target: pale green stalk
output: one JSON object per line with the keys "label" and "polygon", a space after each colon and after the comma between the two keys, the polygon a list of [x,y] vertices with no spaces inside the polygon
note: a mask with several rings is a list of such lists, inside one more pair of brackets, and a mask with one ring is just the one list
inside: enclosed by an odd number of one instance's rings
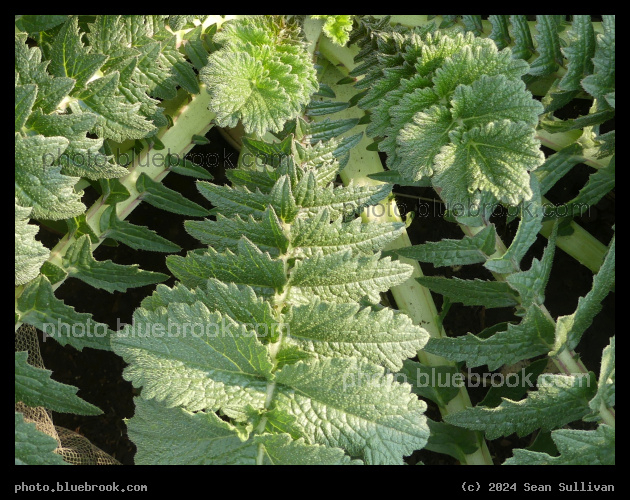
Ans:
{"label": "pale green stalk", "polygon": [[[401,285],[391,289],[398,308],[406,313],[414,322],[427,330],[432,337],[438,338],[445,337],[446,333],[438,320],[438,313],[429,290],[419,284],[415,279],[423,275],[419,262],[402,258],[400,260],[412,266],[414,270],[411,278]],[[323,56],[337,66],[336,71],[333,65],[326,68],[322,80],[333,88],[339,101],[346,101],[357,93],[352,85],[339,86],[334,83],[347,74],[354,66],[353,58],[357,51],[357,47],[343,48],[333,45],[327,38],[321,38],[319,48]],[[372,141],[365,134],[361,142],[350,153],[350,160],[341,175],[342,180],[346,185],[351,181],[356,185],[377,185],[381,182],[368,178],[369,174],[380,172],[384,170],[377,152],[365,150]],[[363,220],[376,220],[384,222],[402,221],[395,200],[391,198],[363,212]],[[482,434],[478,434],[480,446],[475,452],[465,457],[465,463],[469,465],[489,465],[494,464]],[[462,387],[456,397],[439,410],[444,415],[460,411],[472,405],[466,388]],[[449,365],[455,367],[454,363],[439,356],[420,351],[417,357],[422,363],[431,366]],[[388,249],[406,247],[411,245],[408,235],[404,230],[402,235],[386,248]],[[362,116],[361,110],[354,108],[335,114],[339,118],[353,118]],[[366,125],[355,127],[351,133],[365,131]]]}

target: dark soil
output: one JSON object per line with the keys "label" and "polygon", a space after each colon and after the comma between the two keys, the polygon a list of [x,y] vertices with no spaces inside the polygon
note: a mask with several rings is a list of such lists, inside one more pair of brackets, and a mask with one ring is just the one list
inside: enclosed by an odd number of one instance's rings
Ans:
{"label": "dark soil", "polygon": [[[133,464],[135,448],[128,438],[123,420],[132,417],[134,388],[121,377],[125,363],[113,353],[86,349],[81,352],[50,340],[41,343],[45,366],[53,371],[53,379],[79,387],[79,396],[102,409],[104,413],[93,418],[66,414],[54,414],[54,423],[83,434],[95,445],[124,464]],[[80,312],[92,312],[95,320],[106,323],[115,331],[122,324],[131,322],[132,314],[143,298],[151,293],[155,286],[131,289],[126,293],[109,293],[95,289],[76,279],[69,279],[55,294]],[[558,249],[546,294],[546,305],[553,317],[573,313],[580,296],[585,296],[592,284],[592,272]],[[502,321],[518,320],[510,309],[490,309],[453,304],[444,321],[447,334],[454,336],[480,332],[486,327]],[[181,255],[201,245],[184,231],[183,221],[189,218],[156,209],[146,204],[141,204],[128,219],[132,223],[149,227],[182,247]],[[590,329],[586,332],[578,349],[586,366],[597,373],[602,350],[614,332],[614,294],[610,294]],[[110,259],[119,264],[140,264],[140,268],[170,274],[165,265],[165,254],[135,251],[123,245],[112,247],[101,245],[94,254],[98,260]],[[436,209],[436,215],[416,218],[408,230],[412,243],[416,244],[448,238],[462,238],[461,232],[455,224],[445,221]],[[605,244],[609,243],[614,222],[614,192],[604,198],[587,216],[577,219],[578,223]],[[547,195],[554,202],[567,201],[580,190],[592,169],[580,164]],[[457,269],[422,265],[425,275],[440,275],[450,277],[491,279],[491,274],[480,265],[467,266]],[[514,435],[488,442],[496,464],[513,455],[511,449],[530,445],[534,435],[520,438]],[[194,178],[170,174],[163,184],[180,192],[189,199],[206,206],[208,202],[196,191]],[[419,197],[430,200],[439,199],[431,189],[408,188],[396,186],[397,200],[411,210]],[[210,145],[198,148],[195,152],[222,154],[231,149],[215,129],[208,134]],[[410,464],[420,460],[428,464],[456,464],[455,460],[447,456],[423,450],[411,457]],[[548,241],[540,235],[522,263],[526,270],[534,257],[539,259]],[[509,244],[517,228],[517,221],[507,225],[501,220],[496,220],[497,230],[505,243]],[[469,390],[474,405],[485,396],[486,388]],[[217,182],[223,182],[225,178],[222,168],[209,168]],[[439,413],[435,405],[429,405],[428,417],[439,420]],[[55,235],[41,232],[42,239],[49,238],[54,245]],[[441,308],[442,296],[433,294],[437,307]],[[164,284],[172,286],[175,280],[171,278]],[[233,164],[238,155],[232,154]]]}

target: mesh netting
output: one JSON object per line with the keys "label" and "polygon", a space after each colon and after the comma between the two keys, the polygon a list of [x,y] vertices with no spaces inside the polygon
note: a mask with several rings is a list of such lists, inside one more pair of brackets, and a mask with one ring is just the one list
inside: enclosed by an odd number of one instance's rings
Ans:
{"label": "mesh netting", "polygon": [[[76,465],[121,465],[118,461],[92,444],[87,438],[65,428],[54,425],[51,412],[43,407],[29,407],[18,401],[15,406],[15,411],[23,413],[25,422],[34,423],[37,429],[54,438],[59,445],[55,451],[67,462]],[[27,325],[22,325],[15,334],[15,351],[28,351],[28,363],[35,367],[44,368],[38,342],[37,333],[34,327]]]}

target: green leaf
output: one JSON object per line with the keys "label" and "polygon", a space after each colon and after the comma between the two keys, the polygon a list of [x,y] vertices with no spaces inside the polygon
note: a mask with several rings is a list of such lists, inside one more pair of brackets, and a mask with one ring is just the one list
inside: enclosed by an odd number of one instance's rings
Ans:
{"label": "green leaf", "polygon": [[449,58],[435,71],[435,76],[433,80],[435,91],[441,97],[449,98],[459,85],[470,85],[484,75],[491,76],[502,74],[510,80],[518,81],[527,71],[528,65],[524,61],[512,58],[512,53],[508,48],[499,52],[496,46],[491,40],[480,38],[466,39],[467,44]]}
{"label": "green leaf", "polygon": [[554,207],[545,207],[545,217],[548,218],[572,216],[575,217],[581,216],[588,210],[595,205],[607,194],[615,187],[615,157],[613,156],[607,166],[599,169],[590,175],[588,181],[580,191],[577,196],[565,204]]}
{"label": "green leaf", "polygon": [[442,188],[441,196],[448,202],[461,201],[461,193],[473,194],[476,190],[489,192],[500,201],[509,204],[516,205],[524,200],[529,200],[532,196],[528,171],[535,169],[543,163],[544,155],[539,147],[539,142],[532,127],[522,122],[511,122],[507,120],[501,120],[479,127],[475,127],[466,132],[453,135],[453,142],[445,146],[435,158],[435,168],[434,185]]}
{"label": "green leaf", "polygon": [[27,85],[15,85],[15,132],[21,132],[31,112],[37,96],[37,86],[32,84]]}
{"label": "green leaf", "polygon": [[[225,23],[215,37],[215,41],[224,42],[224,46],[209,56],[207,65],[200,72],[200,79],[206,86],[211,98],[209,109],[216,114],[216,121],[219,126],[233,127],[241,120],[247,133],[253,133],[260,137],[268,131],[275,132],[281,131],[286,121],[296,118],[318,88],[315,70],[295,31],[288,29],[281,35],[273,17],[259,16]],[[258,37],[255,44],[251,43],[247,34],[255,30]]]}
{"label": "green leaf", "polygon": [[[391,190],[390,185],[356,187],[352,185],[345,187],[337,187],[329,186],[325,189],[319,188],[314,172],[309,172],[293,191],[297,205],[301,206],[301,212],[305,212],[310,216],[315,216],[321,209],[328,207],[332,217],[358,215],[363,207],[375,204],[385,199]],[[211,202],[213,206],[217,207],[217,211],[228,217],[237,215],[246,216],[251,215],[257,218],[262,217],[268,206],[272,205],[277,214],[282,209],[278,202],[274,203],[270,196],[257,190],[253,192],[246,188],[237,189],[227,186],[219,186],[202,181],[198,181],[197,186],[201,194]]]}
{"label": "green leaf", "polygon": [[168,163],[170,171],[181,175],[203,179],[212,181],[213,177],[205,168],[190,161],[184,158],[179,158],[174,155],[168,155]]}
{"label": "green leaf", "polygon": [[583,153],[583,149],[581,145],[577,143],[573,143],[548,157],[544,163],[536,170],[535,175],[539,182],[541,195],[545,195],[550,189],[576,165],[584,161]]}
{"label": "green leaf", "polygon": [[203,26],[199,25],[184,35],[185,44],[183,46],[185,54],[193,65],[196,70],[201,70],[207,63],[207,59],[209,54],[205,47],[203,39],[204,36],[203,31]]}
{"label": "green leaf", "polygon": [[430,276],[425,276],[416,278],[418,282],[432,291],[443,295],[447,297],[453,302],[460,302],[465,305],[482,305],[489,308],[496,307],[510,307],[518,304],[517,296],[507,283],[494,281],[486,281],[477,279],[471,280],[465,280],[457,278],[450,279],[442,277]]}
{"label": "green leaf", "polygon": [[66,15],[23,15],[16,21],[16,25],[23,31],[30,33],[34,33],[43,31],[47,31],[65,22],[69,16]]}
{"label": "green leaf", "polygon": [[399,133],[397,153],[402,159],[397,169],[405,179],[415,181],[420,179],[424,176],[431,176],[434,171],[434,163],[436,156],[449,141],[449,133],[454,125],[453,117],[448,109],[443,106],[433,106],[426,112],[419,112],[413,117],[413,121],[405,126]]}
{"label": "green leaf", "polygon": [[277,341],[278,329],[284,328],[275,315],[270,303],[257,295],[251,287],[245,286],[238,286],[232,283],[226,284],[211,278],[207,283],[205,290],[206,297],[205,302],[209,309],[221,312],[239,323],[253,325],[258,337],[264,340]]}
{"label": "green leaf", "polygon": [[512,25],[512,29],[514,41],[513,54],[516,59],[529,60],[535,49],[526,15],[513,15],[509,17]]}
{"label": "green leaf", "polygon": [[349,103],[344,101],[311,101],[306,109],[306,114],[309,116],[320,116],[328,114],[332,114],[343,110],[349,108]]}
{"label": "green leaf", "polygon": [[28,124],[29,129],[47,137],[63,136],[70,141],[67,148],[60,156],[56,163],[62,166],[64,175],[73,175],[90,179],[113,178],[122,177],[128,174],[127,169],[112,162],[112,157],[101,152],[104,140],[87,138],[85,134],[93,128],[97,120],[96,115],[89,113],[62,115],[53,114],[49,115],[42,114],[38,109],[30,118]]}
{"label": "green leaf", "polygon": [[135,464],[144,465],[254,465],[258,451],[258,445],[251,440],[247,441],[247,435],[229,423],[222,420],[214,413],[201,411],[192,413],[181,408],[169,408],[158,402],[135,397],[135,415],[127,422],[130,439],[136,444],[138,450],[135,456]]}
{"label": "green leaf", "polygon": [[100,221],[101,236],[110,238],[125,244],[130,247],[137,250],[157,251],[171,253],[181,251],[181,247],[160,236],[155,232],[144,226],[138,226],[117,218],[115,206],[110,206],[102,213]]}
{"label": "green leaf", "polygon": [[611,337],[609,345],[603,351],[597,391],[595,397],[589,402],[589,406],[597,418],[600,411],[604,408],[611,408],[615,406],[615,336]]}
{"label": "green leaf", "polygon": [[314,95],[323,97],[332,98],[336,98],[336,95],[332,88],[328,85],[320,82],[319,85],[319,89]]}
{"label": "green leaf", "polygon": [[129,198],[130,193],[122,183],[116,179],[99,179],[99,186],[100,186],[103,198],[103,203],[110,205],[114,205]]}
{"label": "green leaf", "polygon": [[209,214],[209,211],[203,207],[185,198],[179,193],[151,179],[147,174],[143,173],[138,178],[136,185],[138,192],[142,194],[142,200],[155,207],[174,213],[192,216],[205,216]]}
{"label": "green leaf", "polygon": [[354,460],[347,456],[342,449],[329,447],[320,445],[311,445],[306,443],[303,438],[296,440],[292,440],[290,435],[286,434],[265,434],[252,437],[257,444],[258,443],[263,454],[263,464],[268,465],[362,465],[361,460]]}
{"label": "green leaf", "polygon": [[76,394],[78,388],[60,383],[50,378],[52,371],[34,367],[27,363],[28,352],[24,351],[15,353],[15,402],[19,401],[30,407],[42,406],[57,412],[85,415],[97,415],[103,413],[100,409],[81,399]]}
{"label": "green leaf", "polygon": [[47,138],[42,136],[35,136],[23,138],[15,134],[15,196],[19,205],[26,207],[33,207],[32,217],[38,219],[59,220],[79,215],[85,212],[86,208],[81,201],[81,193],[74,192],[74,186],[79,179],[60,174],[61,167],[52,166],[53,162],[62,154],[68,145],[68,140],[62,137]]}
{"label": "green leaf", "polygon": [[131,381],[135,387],[142,387],[143,398],[161,400],[169,407],[181,405],[189,411],[210,410],[221,410],[232,418],[243,419],[247,405],[260,409],[264,407],[267,383],[272,367],[267,351],[252,332],[245,329],[229,318],[217,312],[211,313],[203,303],[197,302],[192,305],[182,303],[172,303],[152,311],[137,309],[132,323],[112,337],[112,349],[130,365],[124,371],[125,379]]}
{"label": "green leaf", "polygon": [[408,316],[385,309],[373,311],[369,308],[362,308],[357,304],[328,304],[315,300],[309,304],[290,308],[286,314],[285,322],[290,340],[297,343],[303,350],[327,357],[353,357],[362,358],[375,364],[380,364],[391,370],[399,370],[404,359],[412,357],[425,345],[429,338],[428,332],[413,324]]}
{"label": "green leaf", "polygon": [[542,354],[546,354],[552,348],[554,329],[554,323],[546,317],[539,307],[534,305],[529,308],[523,320],[517,325],[509,324],[506,330],[498,332],[488,338],[483,338],[483,335],[477,336],[469,333],[465,336],[452,338],[431,338],[425,347],[425,351],[456,361],[465,361],[468,367],[487,365],[489,370],[494,370],[505,364],[510,364]]}
{"label": "green leaf", "polygon": [[601,303],[608,294],[614,287],[615,281],[615,238],[614,235],[603,263],[598,272],[594,277],[592,287],[585,297],[579,297],[577,309],[573,314],[559,317],[556,322],[555,343],[552,355],[565,349],[572,350],[578,345],[583,334],[591,324],[594,318],[602,308]]}
{"label": "green leaf", "polygon": [[489,15],[488,19],[492,26],[492,30],[488,37],[494,41],[500,51],[511,44],[511,37],[509,31],[509,17],[506,15]]}
{"label": "green leaf", "polygon": [[495,250],[496,232],[493,225],[489,225],[472,237],[465,237],[461,240],[444,239],[437,242],[432,242],[394,250],[400,256],[417,260],[421,262],[429,262],[437,267],[445,266],[464,265],[485,262],[489,255],[493,254]]}
{"label": "green leaf", "polygon": [[326,208],[309,219],[297,219],[291,229],[291,244],[295,249],[295,256],[310,257],[319,252],[326,254],[347,250],[352,250],[367,254],[371,254],[383,248],[398,237],[404,227],[404,223],[362,223],[361,219],[355,219],[350,222],[343,222],[340,217],[331,222],[330,211]]}
{"label": "green leaf", "polygon": [[50,64],[48,68],[51,74],[57,77],[67,77],[75,80],[75,85],[73,91],[73,95],[84,89],[87,83],[101,67],[107,58],[105,54],[91,54],[87,48],[83,46],[78,28],[78,18],[72,17],[63,25],[55,37],[50,50]]}
{"label": "green leaf", "polygon": [[257,291],[261,291],[268,295],[283,288],[287,280],[284,270],[284,262],[279,259],[273,259],[267,254],[262,252],[244,237],[238,242],[237,253],[233,253],[228,249],[222,254],[210,247],[204,252],[191,252],[185,257],[173,255],[167,257],[167,265],[170,271],[183,283],[189,287],[204,286],[208,278],[215,278],[222,281],[251,286]]}
{"label": "green leaf", "polygon": [[535,36],[537,43],[536,49],[539,55],[532,63],[528,74],[534,76],[539,77],[548,75],[556,71],[563,62],[563,56],[561,50],[561,41],[559,36],[559,32],[562,26],[562,20],[565,16],[553,15],[537,15],[536,29],[539,34]]}
{"label": "green leaf", "polygon": [[27,38],[25,34],[15,34],[15,59],[16,85],[24,85],[35,84],[38,90],[37,95],[33,109],[41,108],[44,113],[50,113],[54,111],[60,103],[69,94],[75,83],[73,79],[64,77],[55,78],[48,74],[46,70],[49,63],[46,61],[42,62],[42,54],[39,47],[30,47],[25,43]]}
{"label": "green leaf", "polygon": [[451,99],[453,120],[459,120],[469,127],[482,126],[492,121],[509,120],[515,122],[522,121],[533,126],[538,125],[538,115],[543,112],[542,104],[533,99],[531,93],[527,90],[522,80],[511,80],[503,74],[493,76],[481,75],[481,77],[470,85],[460,85],[455,90]]}
{"label": "green leaf", "polygon": [[310,16],[314,19],[323,19],[325,22],[323,27],[323,31],[328,38],[334,43],[341,46],[345,46],[349,40],[353,24],[352,16],[348,15],[323,15],[321,16]]}
{"label": "green leaf", "polygon": [[580,83],[583,77],[592,73],[593,69],[593,64],[592,60],[595,54],[595,49],[596,43],[594,29],[589,15],[574,15],[572,18],[571,29],[567,34],[569,41],[569,46],[560,49],[566,57],[568,62],[567,67],[567,72],[562,78],[559,84],[559,88],[565,91],[571,91],[580,90]]}
{"label": "green leaf", "polygon": [[615,429],[602,424],[595,430],[557,430],[552,432],[551,436],[560,453],[559,457],[553,457],[547,454],[518,449],[514,449],[514,456],[505,461],[504,465],[615,465]]}
{"label": "green leaf", "polygon": [[53,338],[62,345],[70,345],[80,351],[85,347],[90,347],[96,349],[110,350],[109,337],[111,333],[106,324],[94,322],[89,314],[76,312],[74,308],[65,304],[54,296],[51,284],[46,277],[40,276],[27,285],[17,300],[16,311],[21,322],[32,325],[44,332],[44,336]]}
{"label": "green leaf", "polygon": [[521,308],[527,310],[532,304],[543,305],[545,298],[545,289],[550,276],[555,249],[558,226],[559,225],[555,224],[544,252],[541,260],[533,259],[529,270],[514,273],[506,277],[506,280],[511,287],[518,292],[521,299]]}
{"label": "green leaf", "polygon": [[[606,95],[614,94],[615,86],[615,15],[606,15],[602,17],[602,23],[604,34],[597,34],[597,46],[595,50],[595,55],[593,59],[594,73],[583,79],[581,83],[583,88],[590,94],[598,100],[598,110],[609,108],[610,104],[605,99]],[[614,108],[614,99],[612,108]]]}
{"label": "green leaf", "polygon": [[83,235],[88,235],[90,239],[91,243],[99,243],[99,238],[94,231],[90,225],[88,224],[87,219],[85,214],[82,214],[76,217],[66,219],[66,223],[68,230],[68,235],[76,239],[77,239]]}
{"label": "green leaf", "polygon": [[39,229],[36,225],[28,224],[30,214],[32,209],[19,206],[16,199],[15,208],[15,286],[25,284],[38,276],[41,265],[48,259],[49,252],[35,237]]}
{"label": "green leaf", "polygon": [[121,96],[116,93],[120,80],[120,73],[116,71],[86,84],[85,89],[75,94],[76,101],[71,100],[69,104],[74,114],[87,113],[96,114],[97,120],[91,131],[103,139],[109,138],[116,142],[122,142],[128,139],[141,139],[154,134],[158,129],[139,112],[141,106],[140,103],[130,104]]}
{"label": "green leaf", "polygon": [[358,123],[359,119],[355,118],[349,118],[345,119],[335,120],[326,119],[319,121],[309,123],[306,131],[312,145],[322,141],[327,141],[333,138],[337,137],[346,132],[353,129]]}
{"label": "green leaf", "polygon": [[229,249],[233,251],[238,247],[238,243],[244,234],[247,234],[248,239],[262,251],[267,252],[274,257],[287,250],[289,239],[283,232],[281,223],[275,214],[275,210],[271,208],[265,212],[262,221],[257,221],[250,215],[247,219],[243,219],[237,215],[233,218],[229,219],[218,213],[215,221],[205,219],[201,221],[191,220],[185,221],[184,225],[186,230],[189,234],[203,243],[210,246],[219,252]]}
{"label": "green leaf", "polygon": [[596,387],[593,373],[575,376],[543,374],[537,379],[538,390],[528,394],[527,398],[517,402],[506,399],[496,408],[479,407],[470,408],[445,416],[445,422],[474,430],[484,430],[488,439],[494,439],[500,436],[506,436],[515,432],[520,436],[528,435],[537,428],[548,430],[559,428],[566,424],[579,419],[589,412],[588,403],[595,393]]}
{"label": "green leaf", "polygon": [[22,413],[15,412],[15,465],[70,465],[62,459],[60,455],[55,454],[54,451],[58,446],[58,442],[53,438],[36,429],[35,423],[25,422]]}
{"label": "green leaf", "polygon": [[[388,257],[380,259],[380,253],[369,256],[355,257],[350,250],[326,255],[317,254],[308,259],[296,262],[289,283],[291,287],[288,300],[295,304],[303,304],[311,302],[314,297],[333,302],[357,301],[366,295],[370,302],[375,303],[381,301],[379,292],[383,292],[405,281],[411,276],[412,268],[406,264],[397,261],[393,261]],[[334,273],[322,274],[321,269],[335,269]]]}
{"label": "green leaf", "polygon": [[60,281],[65,280],[67,273],[61,268],[47,261],[42,266],[40,271],[53,285]]}
{"label": "green leaf", "polygon": [[366,464],[403,464],[401,457],[423,447],[430,435],[424,415],[426,404],[409,392],[409,386],[395,382],[391,374],[385,375],[383,368],[351,358],[343,359],[332,358],[299,363],[283,367],[276,375],[275,418],[282,414],[294,416],[293,427],[309,441],[342,448],[351,456],[362,456]]}
{"label": "green leaf", "polygon": [[141,270],[137,265],[123,265],[115,264],[111,260],[103,261],[96,261],[92,255],[91,245],[88,235],[84,235],[71,244],[63,258],[63,264],[70,277],[75,277],[96,288],[103,289],[111,293],[115,291],[125,292],[129,288],[144,286],[166,280],[168,276],[161,273]]}

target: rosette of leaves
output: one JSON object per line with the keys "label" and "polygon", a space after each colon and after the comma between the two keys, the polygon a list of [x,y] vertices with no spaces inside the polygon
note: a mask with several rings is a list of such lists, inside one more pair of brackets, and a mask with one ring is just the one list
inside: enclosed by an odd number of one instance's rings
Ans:
{"label": "rosette of leaves", "polygon": [[136,463],[201,464],[403,464],[403,457],[424,446],[430,434],[424,414],[425,404],[412,393],[410,385],[396,381],[386,370],[397,370],[427,342],[429,334],[400,312],[378,305],[380,294],[410,277],[412,267],[380,256],[380,250],[403,231],[403,223],[362,223],[354,214],[389,195],[388,185],[333,187],[340,165],[334,153],[340,149],[337,139],[305,147],[289,136],[278,144],[245,139],[246,150],[258,165],[242,160],[239,168],[228,172],[232,187],[198,182],[199,191],[215,206],[216,220],[187,221],[187,231],[209,247],[166,258],[168,267],[179,281],[172,289],[161,284],[134,314],[134,322],[112,338],[113,349],[129,363],[124,376],[143,391],[137,399],[135,416],[128,422],[129,434],[137,447]]}
{"label": "rosette of leaves", "polygon": [[[156,16],[23,16],[15,24],[25,31],[15,34],[15,117],[16,285],[24,284],[37,276],[47,254],[34,238],[36,227],[28,224],[28,219],[62,220],[81,217],[87,209],[81,201],[82,191],[73,188],[82,179],[95,180],[121,178],[129,171],[117,163],[109,153],[115,144],[130,139],[143,139],[155,135],[158,129],[168,123],[158,100],[175,97],[178,85],[192,93],[199,93],[197,78],[191,66],[176,49],[176,35],[166,29],[164,18]],[[29,36],[39,43],[35,45],[26,42]]]}
{"label": "rosette of leaves", "polygon": [[367,74],[355,86],[367,91],[358,104],[370,112],[371,121],[367,130],[368,134],[377,138],[379,150],[387,154],[387,165],[405,180],[412,182],[428,177],[448,204],[461,203],[465,206],[475,206],[482,200],[487,203],[500,202],[515,205],[531,197],[529,173],[543,163],[544,159],[534,132],[543,106],[531,96],[521,78],[530,68],[525,61],[513,58],[509,47],[499,51],[493,40],[476,37],[472,32],[460,33],[438,32],[430,25],[421,29],[398,32],[372,32],[362,45],[372,48],[376,45],[379,52],[372,54],[370,67],[360,65],[352,75]]}
{"label": "rosette of leaves", "polygon": [[[92,254],[93,245],[100,243],[94,222],[87,220],[82,189],[96,188],[99,194],[118,190],[106,203],[113,205],[132,195],[117,179],[128,175],[128,169],[116,161],[112,153],[126,141],[138,141],[154,137],[159,128],[169,124],[160,100],[174,98],[180,86],[190,93],[199,93],[197,75],[176,46],[176,35],[166,26],[164,16],[107,16],[28,15],[16,17],[15,52],[15,245],[16,324],[27,324],[43,330],[48,323],[83,326],[84,336],[52,335],[59,343],[81,350],[85,347],[110,350],[107,325],[93,321],[90,313],[80,313],[54,295],[53,286],[69,277],[77,278],[94,287],[112,292],[162,281],[166,275],[140,270],[137,265],[120,265],[109,261],[96,261]],[[100,410],[76,396],[77,388],[58,383],[50,378],[50,372],[37,366],[22,351],[15,354],[15,399],[29,407],[41,406],[54,411],[90,415],[100,414]],[[42,433],[16,413],[16,463],[63,463],[61,456],[53,454],[58,442]],[[109,231],[135,248],[163,251],[175,251],[179,248],[146,228],[119,221],[112,206]],[[42,221],[58,230],[65,221],[69,232],[60,239],[68,242],[66,251],[51,252],[36,238],[39,228],[33,221]],[[22,348],[25,342],[15,342]],[[24,338],[18,331],[16,338]]]}
{"label": "rosette of leaves", "polygon": [[279,16],[260,16],[226,22],[215,36],[213,41],[223,46],[209,56],[207,65],[200,71],[200,78],[212,97],[209,109],[216,114],[216,123],[223,127],[234,127],[242,120],[246,132],[262,136],[268,131],[277,132],[282,129],[286,121],[296,118],[310,101],[310,96],[319,89],[315,71],[309,54],[299,35],[299,28]]}

